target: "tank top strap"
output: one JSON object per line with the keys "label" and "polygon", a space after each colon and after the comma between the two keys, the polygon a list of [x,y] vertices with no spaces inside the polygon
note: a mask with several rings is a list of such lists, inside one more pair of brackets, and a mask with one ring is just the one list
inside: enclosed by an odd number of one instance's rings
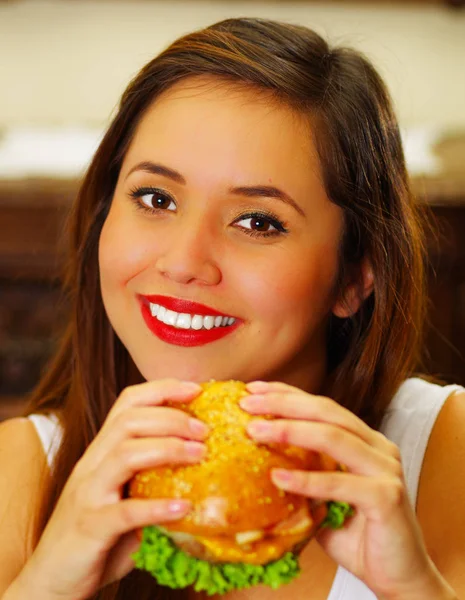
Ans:
{"label": "tank top strap", "polygon": [[42,414],[30,414],[27,418],[31,421],[35,428],[38,436],[42,444],[47,460],[49,466],[51,467],[55,458],[61,443],[62,435],[62,429],[58,417],[54,414],[50,414],[46,415]]}

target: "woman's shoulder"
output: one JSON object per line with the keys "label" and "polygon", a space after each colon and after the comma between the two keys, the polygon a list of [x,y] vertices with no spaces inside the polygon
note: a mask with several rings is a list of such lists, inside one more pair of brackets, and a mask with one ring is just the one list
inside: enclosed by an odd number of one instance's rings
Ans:
{"label": "woman's shoulder", "polygon": [[26,418],[15,418],[0,423],[0,490],[0,521],[3,525],[0,529],[0,563],[3,567],[0,571],[0,591],[4,589],[16,576],[30,554],[36,542],[37,530],[36,520],[42,494],[49,482],[49,471],[43,447],[32,422]]}
{"label": "woman's shoulder", "polygon": [[43,445],[31,420],[27,418],[20,417],[7,420],[0,424],[0,488],[8,494],[0,494],[0,510],[4,502],[1,498],[19,492],[23,497],[22,504],[27,505],[30,497],[28,491],[33,489],[49,475],[46,456]]}
{"label": "woman's shoulder", "polygon": [[2,451],[0,453],[0,464],[5,463],[5,466],[15,460],[22,460],[26,457],[35,457],[40,461],[45,459],[45,454],[36,429],[31,419],[24,417],[19,417],[6,420],[0,423],[0,447]]}
{"label": "woman's shoulder", "polygon": [[[59,436],[61,429],[58,415],[54,414],[33,414],[26,417],[20,417],[9,419],[0,423],[0,448],[10,448],[9,455],[13,457],[13,450],[18,448],[19,452],[18,459],[30,457],[42,462],[47,460],[47,455]],[[2,461],[3,452],[0,456],[0,465]]]}
{"label": "woman's shoulder", "polygon": [[417,511],[427,546],[436,565],[453,587],[462,592],[465,588],[465,575],[463,569],[463,560],[465,544],[465,479],[462,474],[465,461],[465,390],[456,389],[449,394],[440,411],[431,433],[426,450],[420,478]]}

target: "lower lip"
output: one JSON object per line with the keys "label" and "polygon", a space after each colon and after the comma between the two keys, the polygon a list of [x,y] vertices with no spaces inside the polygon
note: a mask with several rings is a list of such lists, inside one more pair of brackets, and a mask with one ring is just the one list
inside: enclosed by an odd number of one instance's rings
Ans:
{"label": "lower lip", "polygon": [[230,334],[238,327],[239,323],[237,320],[233,325],[216,327],[209,330],[203,329],[199,330],[187,329],[179,329],[161,322],[151,314],[150,307],[143,303],[141,307],[143,317],[146,324],[151,331],[161,340],[174,345],[188,347],[204,345],[220,339]]}

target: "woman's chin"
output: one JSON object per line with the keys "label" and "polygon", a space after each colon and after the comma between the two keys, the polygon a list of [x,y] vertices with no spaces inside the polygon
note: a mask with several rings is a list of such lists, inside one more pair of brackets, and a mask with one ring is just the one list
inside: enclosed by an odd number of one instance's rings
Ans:
{"label": "woman's chin", "polygon": [[240,374],[234,372],[230,369],[213,369],[206,366],[190,366],[185,364],[181,365],[163,365],[162,369],[158,364],[156,367],[148,365],[145,369],[142,365],[139,370],[143,378],[147,381],[153,381],[163,379],[172,378],[184,381],[191,381],[196,383],[200,383],[211,380],[223,380],[240,379]]}

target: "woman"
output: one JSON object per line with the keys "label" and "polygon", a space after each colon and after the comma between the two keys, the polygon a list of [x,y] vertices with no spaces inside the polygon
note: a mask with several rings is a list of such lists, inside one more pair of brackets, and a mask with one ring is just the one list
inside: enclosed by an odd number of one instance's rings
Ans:
{"label": "woman", "polygon": [[[136,528],[182,517],[190,507],[180,502],[123,499],[123,486],[136,471],[159,464],[202,460],[206,431],[200,422],[190,422],[180,410],[163,406],[166,400],[189,402],[199,391],[198,383],[212,378],[245,380],[252,395],[244,408],[258,416],[248,434],[264,442],[281,440],[328,453],[348,466],[348,473],[272,473],[274,484],[307,496],[351,502],[356,512],[345,529],[323,533],[301,553],[302,576],[278,592],[257,588],[227,597],[253,599],[275,597],[408,600],[455,599],[465,590],[462,562],[465,544],[465,485],[457,475],[464,453],[465,392],[456,385],[443,388],[409,377],[418,363],[424,302],[421,234],[409,187],[398,129],[386,89],[372,66],[354,50],[329,48],[324,40],[306,28],[253,19],[232,19],[180,39],[141,70],[124,93],[120,107],[89,168],[71,215],[71,250],[66,282],[73,311],[56,357],[34,393],[27,418],[12,420],[1,427],[3,495],[1,501],[0,589],[5,600],[28,598],[75,600],[87,598],[187,598],[189,593],[157,588],[154,581],[132,570],[131,553],[137,546]],[[277,420],[265,430],[259,415],[273,412]]]}

